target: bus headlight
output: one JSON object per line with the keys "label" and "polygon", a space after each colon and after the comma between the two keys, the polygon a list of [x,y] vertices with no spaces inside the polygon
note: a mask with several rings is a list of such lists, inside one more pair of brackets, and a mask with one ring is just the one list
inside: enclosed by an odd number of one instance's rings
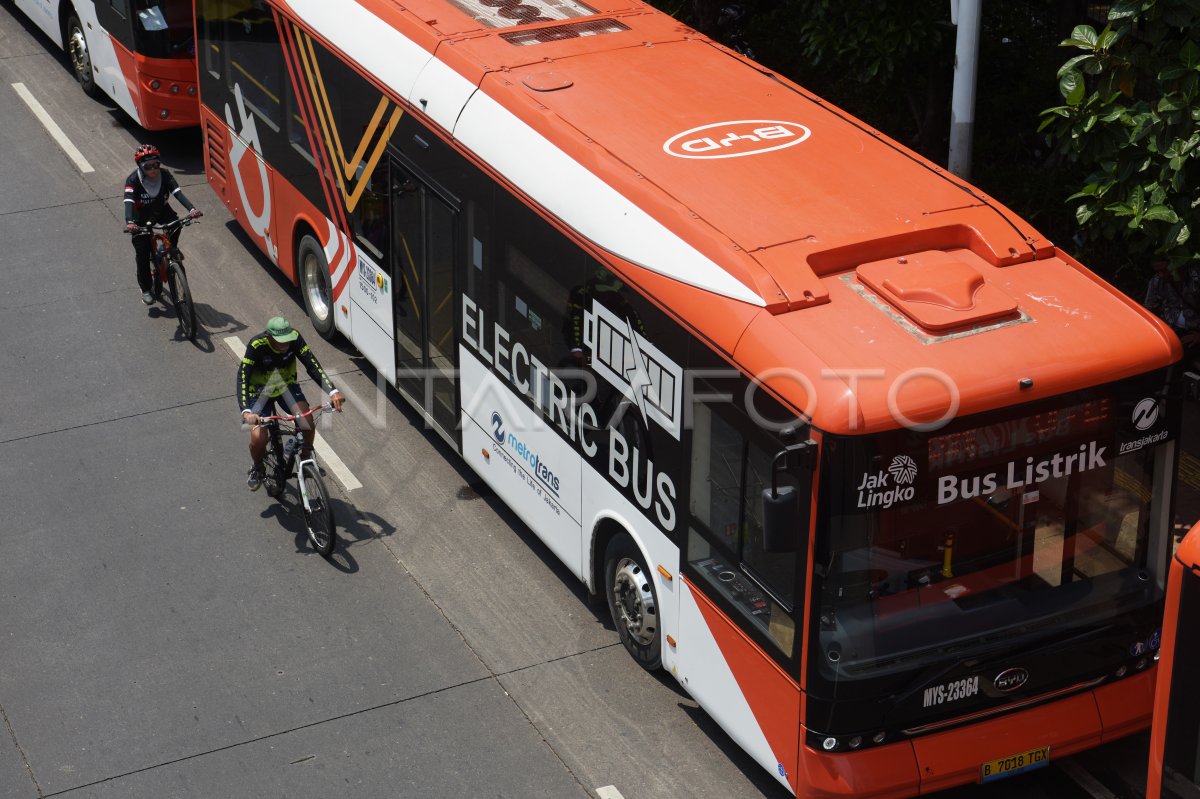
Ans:
{"label": "bus headlight", "polygon": [[826,737],[822,742],[822,746],[824,750],[828,751],[832,751],[837,748],[838,743],[836,738],[832,737]]}
{"label": "bus headlight", "polygon": [[170,87],[170,92],[173,94],[178,94],[180,91],[180,85],[173,83]]}
{"label": "bus headlight", "polygon": [[151,89],[156,91],[161,88],[161,82],[157,79],[152,79],[149,85]]}

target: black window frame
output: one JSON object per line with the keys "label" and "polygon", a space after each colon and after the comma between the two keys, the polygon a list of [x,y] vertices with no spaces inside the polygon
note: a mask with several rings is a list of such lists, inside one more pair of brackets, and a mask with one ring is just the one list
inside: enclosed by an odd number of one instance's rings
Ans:
{"label": "black window frame", "polygon": [[[702,403],[712,416],[730,426],[741,437],[741,447],[736,552],[728,542],[728,537],[712,529],[695,515],[693,504],[693,485],[697,440],[694,425],[698,405],[691,396],[685,399],[691,406],[689,431],[685,453],[694,467],[688,470],[686,496],[686,529],[680,537],[681,553],[680,569],[693,585],[789,674],[798,679],[801,673],[805,623],[804,612],[807,590],[808,547],[811,537],[812,491],[816,474],[808,468],[775,474],[798,492],[800,520],[793,553],[791,598],[785,597],[758,568],[749,563],[745,553],[745,518],[751,503],[758,503],[760,498],[747,492],[759,485],[770,486],[776,455],[792,442],[756,423],[750,414],[735,403],[749,396],[770,397],[743,375],[732,381],[720,380],[710,384],[703,378],[694,379],[695,391],[706,397],[725,394],[732,402]],[[726,558],[735,582],[744,577],[770,600],[784,609],[793,627],[790,653],[748,614],[746,607],[718,588],[712,578],[696,565],[710,559],[715,552]],[[760,451],[767,463],[766,477],[758,484],[745,479],[754,447]],[[713,552],[708,556],[693,556],[693,535],[701,538]],[[786,417],[786,411],[772,398],[768,398],[777,414]]]}

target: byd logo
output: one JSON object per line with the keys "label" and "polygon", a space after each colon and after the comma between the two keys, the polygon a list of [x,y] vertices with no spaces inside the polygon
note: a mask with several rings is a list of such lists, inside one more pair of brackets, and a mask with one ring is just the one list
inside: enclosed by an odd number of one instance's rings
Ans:
{"label": "byd logo", "polygon": [[715,123],[694,128],[678,134],[663,144],[664,151],[673,156],[692,159],[707,159],[730,158],[759,154],[787,148],[805,141],[812,134],[809,128],[794,122],[763,120],[742,120]]}
{"label": "byd logo", "polygon": [[997,690],[1004,692],[1011,692],[1016,690],[1025,685],[1029,678],[1029,673],[1023,668],[1010,668],[997,675],[994,679],[994,684]]}

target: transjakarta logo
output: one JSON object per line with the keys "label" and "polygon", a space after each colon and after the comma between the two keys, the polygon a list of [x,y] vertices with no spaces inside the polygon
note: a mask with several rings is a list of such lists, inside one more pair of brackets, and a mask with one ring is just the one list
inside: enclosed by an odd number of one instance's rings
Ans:
{"label": "transjakarta logo", "polygon": [[681,428],[683,369],[633,328],[629,321],[618,316],[603,305],[593,300],[591,309],[584,314],[583,333],[584,344],[591,350],[593,367],[597,374],[631,401],[647,423],[652,420],[679,441]]}
{"label": "transjakarta logo", "polygon": [[916,478],[918,470],[916,462],[908,455],[899,455],[894,457],[886,471],[881,470],[874,474],[864,472],[858,488],[858,507],[886,509],[897,503],[912,500],[915,495],[915,489],[912,484]]}
{"label": "transjakarta logo", "polygon": [[1143,431],[1151,427],[1157,422],[1159,414],[1159,406],[1157,401],[1152,398],[1145,398],[1138,403],[1133,412],[1132,416],[1132,420],[1137,429]]}
{"label": "transjakarta logo", "polygon": [[559,494],[560,483],[559,478],[540,458],[536,452],[522,441],[512,432],[505,433],[502,416],[497,412],[493,412],[491,418],[493,436],[498,443],[528,465],[539,481],[557,498]]}
{"label": "transjakarta logo", "polygon": [[715,123],[694,128],[675,135],[664,143],[663,148],[666,153],[676,157],[692,159],[708,159],[731,158],[759,154],[784,149],[799,144],[809,138],[811,131],[803,125],[793,122],[762,120],[742,120]]}
{"label": "transjakarta logo", "polygon": [[[1158,422],[1160,414],[1160,406],[1157,400],[1150,398],[1144,398],[1135,407],[1132,414],[1132,421],[1137,430],[1146,431],[1152,427]],[[1168,429],[1160,432],[1146,435],[1134,440],[1121,443],[1119,449],[1119,455],[1140,450],[1147,446],[1159,443],[1167,439],[1169,435]]]}

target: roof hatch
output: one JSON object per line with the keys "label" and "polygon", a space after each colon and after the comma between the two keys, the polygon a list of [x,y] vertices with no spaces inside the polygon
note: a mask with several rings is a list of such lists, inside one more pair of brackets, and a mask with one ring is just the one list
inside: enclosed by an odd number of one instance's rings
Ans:
{"label": "roof hatch", "polygon": [[863,264],[857,267],[856,274],[862,283],[922,328],[933,332],[970,326],[1017,313],[1018,306],[1015,300],[986,281],[982,273],[970,261],[984,262],[968,250],[950,251],[930,250]]}

